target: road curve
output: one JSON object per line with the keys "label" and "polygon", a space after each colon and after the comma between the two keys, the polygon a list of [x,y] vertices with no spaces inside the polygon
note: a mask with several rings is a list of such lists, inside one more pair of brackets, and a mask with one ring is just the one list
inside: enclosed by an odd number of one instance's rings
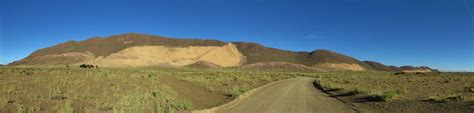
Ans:
{"label": "road curve", "polygon": [[219,108],[214,111],[221,113],[350,113],[354,112],[351,107],[346,104],[331,97],[327,94],[315,88],[312,84],[313,78],[304,77],[300,77],[281,81],[271,84],[263,88],[256,91],[244,98],[230,104],[234,104],[227,107]]}

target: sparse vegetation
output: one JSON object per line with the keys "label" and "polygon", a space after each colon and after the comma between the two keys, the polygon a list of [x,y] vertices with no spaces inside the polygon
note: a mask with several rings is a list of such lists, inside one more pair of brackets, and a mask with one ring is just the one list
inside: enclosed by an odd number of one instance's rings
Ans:
{"label": "sparse vegetation", "polygon": [[460,95],[454,95],[450,94],[452,95],[442,96],[439,95],[435,96],[430,96],[428,100],[429,101],[438,102],[442,102],[457,101],[462,101],[463,99],[464,98]]}
{"label": "sparse vegetation", "polygon": [[356,88],[355,89],[347,93],[350,95],[354,95],[365,94],[369,93],[369,91],[364,89]]}
{"label": "sparse vegetation", "polygon": [[385,92],[381,94],[373,94],[369,95],[368,99],[371,101],[382,101],[384,102],[391,101],[397,98],[400,94],[400,92],[398,91],[387,91],[389,92]]}
{"label": "sparse vegetation", "polygon": [[[228,96],[233,99],[249,90],[273,81],[295,77],[299,73],[291,72],[276,72],[244,71],[232,69],[220,69],[202,70],[183,68],[171,69],[121,68],[103,68],[91,70],[85,70],[78,67],[72,67],[66,68],[62,66],[60,67],[45,67],[37,68],[33,67],[23,68],[0,68],[0,86],[0,112],[25,112],[29,111],[36,112],[162,112],[166,113],[184,110],[195,109],[194,105],[188,100],[181,98],[177,91],[161,81],[162,76],[172,76],[195,85],[198,87],[203,87],[216,94]],[[19,82],[21,81],[30,81],[28,82]],[[86,74],[89,76],[81,76]]]}
{"label": "sparse vegetation", "polygon": [[329,91],[335,91],[342,90],[343,88],[336,86],[330,83],[321,83],[321,81],[319,80],[315,80],[313,83],[314,86],[322,90]]}
{"label": "sparse vegetation", "polygon": [[270,82],[290,78],[295,77],[296,74],[285,74],[282,72],[272,72],[250,71],[228,70],[211,70],[211,73],[190,73],[180,77],[182,80],[197,84],[205,87],[211,91],[218,92],[222,92],[231,95],[232,99],[247,91]]}
{"label": "sparse vegetation", "polygon": [[[310,74],[307,75],[318,79],[312,83],[317,87],[320,87],[330,94],[342,100],[362,108],[368,112],[375,112],[371,110],[375,107],[389,111],[404,109],[411,109],[417,112],[425,111],[428,109],[434,109],[444,111],[462,111],[458,106],[468,106],[468,103],[474,101],[474,95],[472,95],[472,85],[474,78],[474,73],[421,73],[414,73],[396,74],[389,72],[330,72],[326,73]],[[336,86],[342,90],[331,91],[330,88]],[[451,103],[441,104],[444,107],[440,108],[439,103],[444,103],[449,102]],[[438,103],[438,105],[429,105],[433,102]]]}
{"label": "sparse vegetation", "polygon": [[401,99],[414,100],[426,98],[432,95],[448,95],[456,93],[467,100],[474,100],[474,96],[470,95],[472,87],[470,84],[474,78],[473,73],[433,73],[415,74],[415,73],[408,75],[395,75],[389,72],[330,72],[328,73],[319,73],[311,76],[318,78],[315,82],[327,90],[335,86],[344,90],[348,93],[353,95],[364,94],[372,94],[378,92],[387,92],[378,94],[379,95],[387,95],[387,97],[392,97],[392,95],[398,95],[396,97],[404,97],[395,99]]}
{"label": "sparse vegetation", "polygon": [[356,97],[364,98],[369,102],[373,101],[389,103],[394,102],[421,100],[429,100],[433,102],[461,102],[474,100],[472,94],[472,73],[454,73],[426,74],[396,75],[386,72],[311,72],[273,71],[242,70],[230,68],[216,69],[206,69],[174,68],[167,69],[143,68],[105,68],[86,70],[75,67],[65,68],[52,67],[31,68],[0,68],[0,95],[0,112],[14,112],[21,111],[44,112],[72,111],[77,112],[171,112],[200,108],[189,100],[181,97],[176,88],[167,83],[161,81],[163,76],[170,76],[206,90],[206,91],[232,99],[256,87],[275,81],[300,76],[314,77],[318,80],[313,81],[313,85],[330,93],[349,94]]}
{"label": "sparse vegetation", "polygon": [[[176,97],[174,91],[158,81],[157,78],[148,78],[147,75],[154,74],[157,76],[164,75],[160,70],[154,71],[143,69],[121,69],[105,68],[90,70],[85,70],[69,67],[71,68],[1,68],[0,70],[5,73],[0,75],[0,93],[1,95],[0,112],[17,112],[31,110],[36,110],[36,112],[105,112],[118,111],[151,112],[155,111],[164,112],[172,112],[178,110],[192,109],[192,104]],[[20,74],[24,71],[34,73],[34,76],[29,76],[25,74]],[[80,76],[87,74],[90,76]],[[30,81],[28,82],[19,82],[21,81]],[[153,95],[151,92],[155,92]]]}

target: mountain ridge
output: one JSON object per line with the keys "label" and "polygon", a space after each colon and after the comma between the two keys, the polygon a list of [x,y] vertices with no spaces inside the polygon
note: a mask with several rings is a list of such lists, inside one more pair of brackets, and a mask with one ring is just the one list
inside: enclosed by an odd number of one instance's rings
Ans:
{"label": "mountain ridge", "polygon": [[[217,53],[213,53],[213,57],[222,53],[241,54],[243,55],[242,62],[238,65],[228,65],[223,67],[231,66],[236,67],[249,64],[268,62],[286,62],[294,64],[302,64],[308,66],[329,70],[342,70],[365,71],[369,71],[373,70],[378,71],[393,71],[410,70],[425,69],[434,70],[428,67],[413,67],[409,66],[401,67],[389,67],[377,62],[365,61],[361,61],[350,56],[324,49],[318,49],[310,52],[304,51],[293,51],[267,47],[254,42],[243,42],[239,41],[235,42],[227,42],[218,40],[198,39],[173,38],[155,35],[150,35],[134,33],[124,33],[126,34],[114,35],[107,37],[94,37],[81,41],[69,41],[52,46],[40,49],[32,53],[27,57],[21,60],[10,63],[11,66],[22,65],[74,65],[80,63],[95,63],[89,61],[96,61],[99,59],[106,58],[112,54],[116,54],[133,47],[163,46],[165,50],[172,49],[199,47],[222,47],[232,43],[233,46]],[[215,59],[211,58],[205,62],[214,62],[211,64],[216,64]],[[150,62],[154,61],[154,58],[149,58]],[[222,62],[224,57],[215,57],[221,59]],[[154,49],[149,50],[150,51],[158,51]]]}

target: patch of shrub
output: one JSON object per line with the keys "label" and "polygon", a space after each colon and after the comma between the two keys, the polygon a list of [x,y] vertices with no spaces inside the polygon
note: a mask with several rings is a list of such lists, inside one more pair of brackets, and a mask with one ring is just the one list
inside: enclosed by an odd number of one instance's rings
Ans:
{"label": "patch of shrub", "polygon": [[29,75],[31,75],[35,73],[28,71],[24,70],[19,73]]}
{"label": "patch of shrub", "polygon": [[389,91],[382,94],[374,94],[369,96],[368,99],[372,101],[381,101],[385,102],[394,100],[395,99],[400,95],[400,91],[396,90],[398,91]]}
{"label": "patch of shrub", "polygon": [[464,90],[467,92],[474,93],[474,86],[469,86],[471,87],[464,87]]}
{"label": "patch of shrub", "polygon": [[192,104],[190,103],[172,103],[171,105],[174,109],[179,110],[187,110],[192,109]]}
{"label": "patch of shrub", "polygon": [[149,79],[150,78],[154,78],[158,76],[155,74],[148,74]]}
{"label": "patch of shrub", "polygon": [[328,91],[338,91],[343,89],[343,88],[332,86],[329,87],[325,89]]}
{"label": "patch of shrub", "polygon": [[429,97],[428,101],[441,102],[456,101],[460,101],[465,99],[460,95],[456,95],[442,96],[436,95],[438,96],[433,96]]}
{"label": "patch of shrub", "polygon": [[445,99],[447,100],[452,101],[460,101],[464,99],[459,95],[455,95],[457,96],[449,96]]}
{"label": "patch of shrub", "polygon": [[344,89],[339,87],[338,87],[331,84],[322,84],[320,80],[315,80],[313,83],[313,85],[319,89],[326,91],[336,91]]}
{"label": "patch of shrub", "polygon": [[64,100],[68,98],[64,96],[54,96],[56,97],[52,97],[51,100]]}
{"label": "patch of shrub", "polygon": [[369,93],[369,91],[364,89],[356,88],[355,89],[347,93],[350,95],[354,95],[365,94]]}
{"label": "patch of shrub", "polygon": [[320,80],[315,80],[313,83],[313,85],[319,89],[323,89],[323,87],[321,85]]}
{"label": "patch of shrub", "polygon": [[99,67],[94,65],[88,64],[82,64],[81,63],[80,68],[95,68],[93,67],[97,68]]}
{"label": "patch of shrub", "polygon": [[407,74],[405,72],[397,72],[393,74],[398,75]]}

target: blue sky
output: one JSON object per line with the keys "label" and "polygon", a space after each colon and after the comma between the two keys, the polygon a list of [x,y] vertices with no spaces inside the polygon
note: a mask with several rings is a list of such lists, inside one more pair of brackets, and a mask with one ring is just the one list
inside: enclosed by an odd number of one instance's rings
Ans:
{"label": "blue sky", "polygon": [[271,47],[296,51],[311,51],[317,49],[327,49],[346,54],[362,60],[374,60],[390,65],[402,65],[429,66],[443,70],[456,71],[474,71],[473,42],[473,0],[313,0],[309,1],[299,0],[260,0],[252,1],[248,0],[236,1],[213,0],[139,1],[108,1],[92,2],[92,0],[80,1],[61,1],[47,0],[43,2],[23,0],[1,0],[0,5],[0,64],[6,64],[23,58],[36,50],[71,40],[84,40],[91,37],[98,36],[106,37],[112,35],[132,32],[173,37],[212,39],[228,41],[239,41],[256,42]]}

